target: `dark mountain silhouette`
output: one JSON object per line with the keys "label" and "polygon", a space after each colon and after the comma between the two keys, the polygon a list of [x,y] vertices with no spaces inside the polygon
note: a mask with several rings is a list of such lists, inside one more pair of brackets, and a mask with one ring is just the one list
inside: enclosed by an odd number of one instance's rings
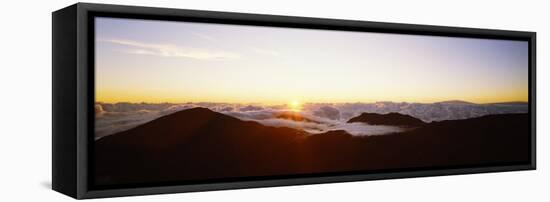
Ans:
{"label": "dark mountain silhouette", "polygon": [[460,165],[475,165],[529,161],[528,114],[494,115],[470,119],[428,123],[402,133],[387,135],[360,137],[353,136],[341,130],[312,135],[299,130],[282,127],[278,128],[265,126],[255,122],[241,120],[203,108],[195,108],[177,112],[157,119],[129,130],[101,138],[95,142],[94,152],[95,184],[102,185],[148,183],[215,179],[235,177],[264,176],[354,171]]}
{"label": "dark mountain silhouette", "polygon": [[415,118],[411,116],[398,113],[379,114],[375,113],[362,113],[362,114],[349,120],[348,123],[360,122],[372,125],[382,125],[405,126],[419,126],[425,124],[422,120]]}
{"label": "dark mountain silhouette", "polygon": [[168,115],[123,132],[111,135],[97,140],[95,145],[96,179],[98,184],[153,182],[192,179],[201,179],[255,175],[269,175],[286,174],[299,171],[304,157],[294,156],[288,156],[289,152],[295,154],[300,153],[297,142],[301,141],[306,138],[308,134],[302,131],[288,128],[281,128],[267,127],[253,121],[242,121],[236,118],[212,111],[205,108],[193,108]]}

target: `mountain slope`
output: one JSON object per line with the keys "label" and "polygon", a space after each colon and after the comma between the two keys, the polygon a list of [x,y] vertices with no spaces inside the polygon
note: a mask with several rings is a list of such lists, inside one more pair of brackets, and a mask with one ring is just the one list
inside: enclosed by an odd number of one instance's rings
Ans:
{"label": "mountain slope", "polygon": [[331,131],[321,134],[311,135],[299,130],[264,126],[256,122],[244,121],[203,108],[194,108],[167,115],[132,129],[99,139],[95,143],[94,152],[95,184],[100,185],[127,184],[203,180],[238,177],[263,176],[367,170],[463,165],[475,165],[524,161],[529,160],[528,145],[528,114],[517,114],[495,115],[471,119],[428,123],[402,133],[387,135],[360,137],[353,136],[343,131]]}
{"label": "mountain slope", "polygon": [[[105,137],[96,141],[95,154],[97,183],[106,184],[123,182],[128,183],[137,183],[143,181],[168,181],[176,179],[205,179],[214,177],[229,177],[243,175],[248,173],[255,175],[267,174],[272,175],[288,173],[297,170],[300,163],[297,156],[288,156],[287,153],[295,153],[299,144],[293,143],[304,139],[307,134],[301,131],[288,128],[279,128],[267,127],[255,122],[247,122],[204,108],[193,108],[168,115],[124,132]],[[279,165],[283,160],[286,166]]]}

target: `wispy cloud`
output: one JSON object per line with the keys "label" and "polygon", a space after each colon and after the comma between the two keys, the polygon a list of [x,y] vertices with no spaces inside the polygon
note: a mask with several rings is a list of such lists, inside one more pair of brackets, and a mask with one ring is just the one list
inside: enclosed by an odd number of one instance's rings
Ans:
{"label": "wispy cloud", "polygon": [[212,50],[191,48],[178,46],[173,44],[153,43],[148,43],[130,40],[118,39],[103,39],[99,41],[115,44],[122,45],[130,48],[125,51],[130,54],[147,55],[159,56],[164,57],[176,57],[196,59],[202,60],[223,59],[235,59],[240,58],[240,55],[232,52]]}

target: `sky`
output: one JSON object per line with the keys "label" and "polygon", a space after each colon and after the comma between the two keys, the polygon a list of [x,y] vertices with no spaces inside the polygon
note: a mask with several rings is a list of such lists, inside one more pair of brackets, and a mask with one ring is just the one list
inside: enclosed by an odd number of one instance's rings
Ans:
{"label": "sky", "polygon": [[258,104],[321,103],[370,102],[383,101],[428,103],[450,100],[460,100],[478,103],[487,103],[517,101],[528,101],[528,42],[521,41],[430,36],[290,28],[147,20],[125,19],[98,17],[95,21],[95,62],[96,102],[120,102],[176,103],[191,102],[254,103]]}

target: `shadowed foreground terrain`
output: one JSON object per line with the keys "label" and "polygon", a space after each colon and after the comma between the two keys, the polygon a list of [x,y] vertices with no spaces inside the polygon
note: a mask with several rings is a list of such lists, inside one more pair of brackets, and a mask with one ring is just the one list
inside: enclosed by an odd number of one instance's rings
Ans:
{"label": "shadowed foreground terrain", "polygon": [[[244,121],[204,108],[194,108],[181,111],[162,117],[129,130],[101,138],[95,142],[95,185],[104,185],[212,179],[233,177],[263,176],[331,172],[358,171],[382,169],[439,166],[468,165],[527,161],[529,157],[528,114],[516,114],[491,115],[463,120],[455,120],[427,123],[417,121],[410,117],[403,117],[398,114],[388,114],[399,118],[395,125],[415,125],[412,129],[400,133],[385,135],[359,137],[350,135],[344,131],[331,131],[322,134],[312,135],[300,130],[265,126],[251,121]],[[391,124],[391,119],[383,115],[364,114],[349,121]]]}

